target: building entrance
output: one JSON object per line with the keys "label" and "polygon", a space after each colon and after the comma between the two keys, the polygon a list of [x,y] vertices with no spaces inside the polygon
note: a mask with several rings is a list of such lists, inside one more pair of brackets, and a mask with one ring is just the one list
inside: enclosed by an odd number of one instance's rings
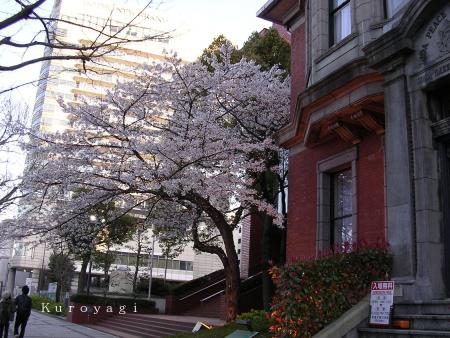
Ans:
{"label": "building entrance", "polygon": [[444,83],[439,82],[439,89],[432,92],[429,96],[431,105],[430,110],[432,120],[435,121],[432,125],[434,137],[438,148],[438,161],[440,176],[439,192],[440,196],[442,212],[442,242],[444,246],[444,258],[443,273],[447,297],[450,297],[450,94],[450,79],[446,78]]}

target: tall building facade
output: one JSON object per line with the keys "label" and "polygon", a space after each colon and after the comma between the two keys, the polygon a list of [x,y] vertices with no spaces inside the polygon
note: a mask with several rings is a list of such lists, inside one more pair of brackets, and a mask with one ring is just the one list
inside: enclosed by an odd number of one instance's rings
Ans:
{"label": "tall building facade", "polygon": [[[32,126],[34,130],[43,133],[61,131],[68,127],[68,119],[57,101],[59,97],[68,102],[77,102],[83,97],[99,97],[115,85],[117,81],[132,80],[135,76],[132,70],[144,64],[164,59],[162,55],[164,50],[169,48],[169,39],[161,37],[137,42],[132,42],[116,46],[112,45],[103,49],[107,54],[97,58],[92,62],[85,63],[81,60],[52,60],[43,62],[40,77],[32,119]],[[130,1],[126,5],[121,6],[121,1],[107,1],[103,0],[91,1],[84,0],[77,2],[61,0],[56,0],[53,9],[51,16],[58,19],[52,27],[54,38],[64,43],[82,46],[90,45],[94,41],[105,41],[106,46],[119,39],[140,40],[150,36],[156,36],[163,35],[168,30],[162,17],[157,16],[151,8],[136,16],[143,9],[139,7],[130,7]],[[63,55],[60,51],[46,48],[43,55],[50,54],[54,56]],[[72,54],[64,50],[64,55]],[[101,54],[103,50],[99,50],[96,55]]]}
{"label": "tall building facade", "polygon": [[287,260],[312,257],[329,248],[347,242],[375,242],[385,239],[393,256],[393,278],[397,283],[396,301],[426,301],[450,297],[450,173],[449,166],[450,3],[444,0],[300,0],[270,0],[258,13],[259,17],[286,26],[291,32],[292,58],[292,102],[290,123],[278,133],[279,141],[289,152],[289,208],[287,240]]}
{"label": "tall building facade", "polygon": [[[169,29],[164,19],[152,8],[144,10],[132,1],[92,0],[71,1],[67,0],[55,0],[51,16],[58,19],[52,27],[54,38],[72,45],[88,45],[97,39],[101,41],[107,39],[106,35],[113,37],[117,35],[122,38],[132,40],[144,40],[105,48],[109,52],[93,61],[85,63],[78,59],[44,61],[42,65],[31,124],[36,135],[64,131],[69,127],[69,119],[57,101],[62,98],[65,102],[78,102],[84,97],[101,97],[119,81],[131,80],[135,78],[134,70],[147,63],[163,61],[164,50],[170,51],[169,39],[162,37]],[[24,285],[24,278],[30,278],[33,290],[39,289],[43,282],[40,272],[47,267],[51,250],[50,245],[43,244],[36,246],[31,239],[11,243],[7,277],[10,290],[15,285]],[[160,279],[165,276],[170,280],[185,281],[199,277],[222,268],[220,260],[213,255],[196,253],[188,246],[180,256],[175,259],[170,259],[165,270],[166,262],[156,241],[154,249],[152,276]],[[128,267],[133,271],[136,257],[130,245],[115,248],[116,256],[112,269],[119,267]],[[145,252],[141,269],[144,273],[148,271],[149,254]],[[46,48],[43,55],[70,55],[67,51],[63,54],[59,51]],[[104,273],[94,268],[93,275],[99,276]],[[155,36],[159,38],[145,40],[147,36]],[[79,272],[81,264],[76,262],[76,268]]]}

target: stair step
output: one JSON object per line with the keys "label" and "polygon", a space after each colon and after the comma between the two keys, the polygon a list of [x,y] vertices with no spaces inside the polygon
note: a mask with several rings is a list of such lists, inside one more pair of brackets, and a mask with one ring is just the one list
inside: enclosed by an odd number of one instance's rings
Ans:
{"label": "stair step", "polygon": [[101,326],[89,325],[85,325],[92,328],[98,331],[104,332],[109,334],[115,337],[120,338],[142,338],[139,334],[139,336],[135,334],[126,333],[122,331],[120,331],[120,332],[114,329],[109,328]]}
{"label": "stair step", "polygon": [[118,330],[125,329],[138,330],[141,332],[152,335],[154,334],[156,335],[160,334],[167,335],[175,334],[179,332],[187,332],[193,329],[175,329],[167,327],[162,326],[158,326],[144,325],[133,323],[135,322],[117,321],[110,320],[108,321],[103,321],[98,324],[104,327],[110,327]]}
{"label": "stair step", "polygon": [[423,302],[407,303],[396,303],[394,307],[394,315],[417,314],[443,315],[450,315],[450,300],[442,300],[438,301]]}
{"label": "stair step", "polygon": [[128,323],[132,322],[138,326],[148,327],[146,326],[153,327],[169,328],[177,331],[190,331],[195,325],[195,323],[190,323],[180,322],[165,320],[161,320],[157,318],[151,318],[127,317],[117,316],[104,321],[112,321],[118,323]]}
{"label": "stair step", "polygon": [[124,315],[124,317],[133,318],[133,320],[136,319],[142,319],[149,320],[162,323],[166,323],[170,324],[175,323],[179,325],[195,325],[195,322],[191,321],[184,321],[172,319],[166,319],[155,315],[135,314],[126,314],[128,315]]}
{"label": "stair step", "polygon": [[100,331],[103,327],[104,328],[108,329],[111,333],[111,331],[123,332],[127,333],[143,338],[160,338],[165,336],[165,334],[152,333],[144,332],[138,328],[126,328],[128,327],[110,325],[106,325],[101,322],[95,325],[97,326]]}
{"label": "stair step", "polygon": [[421,330],[409,330],[393,329],[371,328],[362,328],[358,330],[360,334],[360,338],[420,338],[443,337],[450,337],[450,331],[443,331]]}
{"label": "stair step", "polygon": [[411,325],[410,324],[410,329],[417,330],[431,330],[446,331],[444,330],[450,331],[450,315],[424,315],[410,314],[408,315],[398,315],[394,316],[395,320],[401,319],[405,319],[410,321]]}

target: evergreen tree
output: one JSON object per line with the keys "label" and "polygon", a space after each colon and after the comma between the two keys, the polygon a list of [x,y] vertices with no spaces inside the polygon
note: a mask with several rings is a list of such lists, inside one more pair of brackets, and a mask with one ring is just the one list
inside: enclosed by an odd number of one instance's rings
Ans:
{"label": "evergreen tree", "polygon": [[49,265],[48,263],[49,271],[49,277],[51,282],[57,282],[56,298],[57,302],[61,300],[61,296],[64,292],[69,291],[71,287],[71,283],[75,270],[74,264],[72,260],[69,255],[62,252],[58,253],[53,253],[49,258]]}

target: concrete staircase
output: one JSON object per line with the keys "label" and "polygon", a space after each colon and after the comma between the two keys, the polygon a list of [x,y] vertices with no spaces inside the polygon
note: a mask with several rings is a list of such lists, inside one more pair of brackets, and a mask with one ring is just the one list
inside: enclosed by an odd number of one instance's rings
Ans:
{"label": "concrete staircase", "polygon": [[441,301],[433,301],[425,303],[421,302],[415,303],[401,303],[395,305],[394,310],[393,320],[407,320],[410,324],[408,329],[388,328],[379,328],[367,327],[359,329],[359,338],[421,338],[444,337],[450,337],[450,300],[443,300]]}
{"label": "concrete staircase", "polygon": [[127,314],[125,315],[119,315],[100,321],[93,327],[98,330],[109,333],[122,338],[155,338],[172,336],[180,332],[191,332],[195,324],[196,323],[183,322],[157,318],[150,315],[136,314]]}

